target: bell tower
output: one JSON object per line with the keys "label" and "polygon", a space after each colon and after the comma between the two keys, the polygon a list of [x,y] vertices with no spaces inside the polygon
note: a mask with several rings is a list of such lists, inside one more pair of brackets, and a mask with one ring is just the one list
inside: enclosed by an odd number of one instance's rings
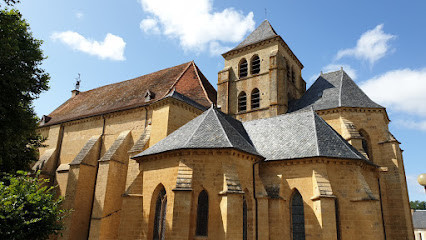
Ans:
{"label": "bell tower", "polygon": [[218,73],[218,98],[217,102],[223,112],[231,115],[237,119],[243,121],[272,117],[287,112],[289,101],[300,98],[306,90],[306,84],[301,75],[302,64],[281,37],[275,31],[270,24],[268,20],[264,20],[246,39],[233,49],[223,54],[225,61],[225,68]]}

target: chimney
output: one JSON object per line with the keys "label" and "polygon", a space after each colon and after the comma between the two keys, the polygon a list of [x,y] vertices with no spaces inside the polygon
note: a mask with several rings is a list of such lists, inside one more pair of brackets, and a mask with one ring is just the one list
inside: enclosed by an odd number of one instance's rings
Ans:
{"label": "chimney", "polygon": [[75,89],[71,91],[72,95],[71,98],[72,98],[79,94],[80,92],[81,91]]}
{"label": "chimney", "polygon": [[76,79],[75,89],[71,91],[72,94],[71,98],[75,97],[76,96],[80,93],[79,89],[81,80],[80,75],[80,73],[78,73],[78,77]]}

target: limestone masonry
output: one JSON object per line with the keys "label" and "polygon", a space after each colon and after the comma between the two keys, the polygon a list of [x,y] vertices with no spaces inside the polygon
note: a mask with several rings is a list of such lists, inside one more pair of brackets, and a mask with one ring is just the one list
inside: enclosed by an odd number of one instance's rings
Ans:
{"label": "limestone masonry", "polygon": [[59,187],[59,193],[65,197],[65,208],[74,209],[67,219],[62,239],[221,239],[356,240],[414,240],[402,154],[399,143],[388,129],[389,119],[385,108],[372,101],[343,70],[322,74],[308,90],[301,74],[303,65],[285,42],[266,20],[235,48],[223,54],[226,66],[218,74],[217,93],[193,61],[136,78],[83,92],[73,91],[73,96],[40,122],[39,132],[47,138],[45,147],[40,149],[40,160],[32,167]]}

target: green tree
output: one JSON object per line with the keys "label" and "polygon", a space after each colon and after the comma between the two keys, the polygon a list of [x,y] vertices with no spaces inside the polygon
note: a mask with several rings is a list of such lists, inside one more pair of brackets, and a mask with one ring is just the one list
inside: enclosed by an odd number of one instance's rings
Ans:
{"label": "green tree", "polygon": [[411,209],[422,210],[426,210],[426,203],[425,201],[421,201],[415,200],[417,201],[410,201],[410,207]]}
{"label": "green tree", "polygon": [[17,170],[27,169],[31,163],[37,160],[38,156],[38,148],[41,143],[41,138],[36,132],[38,120],[33,110],[32,101],[38,97],[41,92],[48,89],[48,81],[50,77],[40,66],[44,58],[41,48],[42,41],[38,40],[33,37],[28,24],[22,17],[19,11],[14,9],[10,10],[0,10],[0,140],[0,172],[6,172],[13,173]]}
{"label": "green tree", "polygon": [[62,220],[67,211],[61,209],[62,198],[57,198],[53,187],[47,187],[48,180],[37,177],[39,176],[32,177],[19,170],[16,176],[8,174],[3,175],[0,182],[0,236],[4,239],[47,239],[50,234],[58,234],[61,229],[63,229]]}

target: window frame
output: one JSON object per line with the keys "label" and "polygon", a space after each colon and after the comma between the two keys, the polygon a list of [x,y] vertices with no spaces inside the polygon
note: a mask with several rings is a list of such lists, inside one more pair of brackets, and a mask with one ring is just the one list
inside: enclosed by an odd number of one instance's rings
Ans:
{"label": "window frame", "polygon": [[[249,72],[249,68],[247,60],[244,58],[242,59],[241,59],[238,65],[238,75],[240,79],[243,78],[247,77]],[[245,70],[245,75],[241,74],[243,73],[242,70]],[[243,68],[242,67],[243,64],[245,64],[245,69]]]}
{"label": "window frame", "polygon": [[[237,107],[238,112],[242,112],[247,111],[247,93],[246,95],[245,91],[241,91],[238,95],[237,100]],[[244,98],[244,99],[241,98],[245,97]]]}
{"label": "window frame", "polygon": [[[254,88],[251,92],[250,99],[251,97],[250,101],[250,105],[251,109],[256,109],[260,108],[260,90],[258,88]],[[257,94],[257,96],[254,95]]]}
{"label": "window frame", "polygon": [[195,235],[198,236],[207,237],[208,235],[209,205],[209,199],[207,190],[203,190],[199,193],[198,197],[197,206],[196,227]]}
{"label": "window frame", "polygon": [[[260,57],[256,54],[254,55],[253,55],[250,61],[250,71],[251,75],[255,75],[260,73],[261,61]],[[255,63],[253,62],[257,60],[256,59],[258,60],[257,66],[255,69]],[[256,69],[256,73],[255,71]]]}

